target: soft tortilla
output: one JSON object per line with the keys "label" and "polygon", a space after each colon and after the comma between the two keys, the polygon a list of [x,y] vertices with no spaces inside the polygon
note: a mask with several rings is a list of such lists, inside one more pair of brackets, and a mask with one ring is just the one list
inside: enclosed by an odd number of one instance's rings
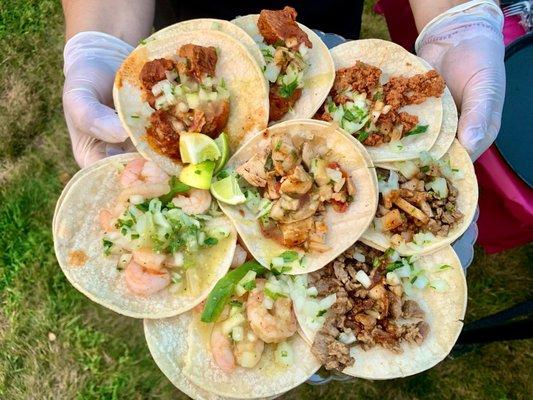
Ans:
{"label": "soft tortilla", "polygon": [[[55,254],[64,273],[73,286],[92,300],[112,310],[124,315],[137,318],[160,318],[173,316],[193,308],[205,298],[218,280],[228,271],[236,245],[236,232],[232,232],[228,238],[222,240],[215,246],[198,252],[196,268],[202,268],[202,278],[199,293],[188,296],[181,293],[173,294],[168,288],[151,296],[144,297],[133,294],[126,286],[122,271],[116,270],[118,256],[104,256],[102,242],[103,235],[98,223],[98,216],[101,209],[112,204],[122,189],[118,183],[118,167],[139,156],[135,153],[110,157],[84,170],[76,175],[72,184],[67,186],[61,196],[62,201],[55,215],[53,229]],[[71,256],[75,250],[86,256],[86,260],[78,265],[72,265]]]}
{"label": "soft tortilla", "polygon": [[[424,254],[429,253],[453,242],[464,233],[474,218],[478,200],[478,186],[473,164],[468,153],[458,141],[454,140],[448,152],[452,168],[457,168],[465,174],[462,179],[453,179],[452,183],[458,190],[457,205],[457,209],[463,213],[464,217],[462,222],[449,232],[448,236],[444,237],[437,237],[429,243],[421,246],[410,243],[400,245],[397,249],[399,253],[405,256],[415,254]],[[390,247],[394,247],[390,241],[391,234],[382,232],[374,228],[372,223],[360,239],[367,244],[383,251]]]}
{"label": "soft tortilla", "polygon": [[[178,347],[173,341],[187,341],[187,345],[180,345],[182,349],[180,353],[181,361],[177,361],[173,369],[180,368],[179,374],[200,388],[209,388],[209,391],[221,396],[241,399],[262,398],[280,395],[304,382],[320,368],[320,363],[314,358],[307,343],[300,335],[296,334],[288,340],[292,347],[294,355],[294,363],[288,367],[281,366],[274,361],[274,353],[275,345],[266,345],[262,357],[257,366],[251,369],[237,367],[233,373],[229,374],[224,373],[216,364],[211,353],[209,340],[212,324],[205,324],[199,320],[199,314],[194,310],[175,318],[145,323],[145,330],[149,347],[154,348],[157,344],[149,344],[155,338],[160,339],[164,337],[167,343],[162,346],[164,351]],[[173,335],[172,331],[186,332],[188,329],[188,334],[182,336]],[[176,350],[172,350],[170,356],[175,358],[177,354]]]}
{"label": "soft tortilla", "polygon": [[244,45],[226,33],[214,30],[203,30],[185,31],[178,28],[174,30],[169,28],[138,46],[128,57],[117,72],[113,92],[114,103],[119,116],[137,150],[145,157],[154,161],[169,174],[177,175],[181,171],[182,165],[152,149],[146,140],[145,132],[153,109],[142,98],[141,84],[138,76],[145,62],[158,58],[175,56],[180,47],[189,43],[205,46],[215,46],[218,50],[218,60],[215,73],[217,77],[223,78],[230,93],[230,113],[225,131],[229,136],[231,150],[235,151],[244,141],[267,126],[269,109],[268,96],[268,87],[262,73],[260,66]]}
{"label": "soft tortilla", "polygon": [[[298,23],[299,27],[307,34],[313,46],[308,52],[309,56],[309,64],[308,68],[305,72],[305,79],[301,97],[283,118],[275,123],[293,119],[306,118],[310,118],[314,115],[326,98],[332,86],[335,76],[335,71],[333,61],[327,47],[316,33],[302,24]],[[262,41],[263,39],[259,32],[257,25],[259,14],[252,14],[235,18],[232,22],[243,29],[255,40]]]}
{"label": "soft tortilla", "polygon": [[[288,274],[299,274],[311,272],[321,268],[340,254],[356,241],[370,224],[377,208],[377,180],[373,166],[365,149],[357,140],[347,137],[345,133],[331,124],[325,122],[310,120],[293,120],[277,124],[269,128],[263,133],[254,137],[232,156],[226,165],[231,168],[235,168],[249,159],[253,154],[262,149],[270,143],[270,135],[282,132],[287,135],[295,136],[302,132],[311,132],[317,137],[326,139],[328,148],[332,149],[335,158],[352,179],[356,189],[356,194],[347,211],[343,213],[337,213],[328,207],[325,216],[325,221],[328,227],[325,244],[331,247],[329,251],[321,253],[310,253],[306,258],[306,264],[290,271]],[[236,206],[219,203],[223,211],[234,223],[240,236],[248,249],[255,259],[269,269],[271,259],[290,249],[271,239],[265,237],[262,232],[254,214],[243,204]]]}
{"label": "soft tortilla", "polygon": [[[366,39],[346,42],[335,47],[330,51],[335,65],[335,70],[342,68],[353,66],[357,60],[382,69],[382,83],[386,83],[391,76],[411,76],[427,72],[430,68],[416,56],[408,52],[400,46],[391,42],[378,39]],[[411,105],[401,108],[411,114],[418,116],[420,125],[429,125],[425,133],[402,138],[404,147],[402,151],[393,150],[388,143],[377,146],[366,146],[368,151],[374,162],[400,161],[417,158],[420,151],[429,151],[438,138],[443,120],[443,103],[442,98],[428,98],[424,103],[417,105]]]}
{"label": "soft tortilla", "polygon": [[[356,346],[350,350],[355,360],[354,365],[343,370],[343,373],[356,377],[368,379],[392,379],[416,374],[433,367],[445,358],[453,347],[462,329],[467,301],[467,288],[465,276],[458,258],[451,246],[447,245],[438,251],[421,257],[418,262],[425,271],[429,279],[442,279],[447,283],[448,289],[444,292],[439,292],[429,287],[423,290],[415,290],[415,294],[409,298],[416,300],[425,313],[425,320],[430,326],[430,331],[421,346],[402,343],[403,353],[397,354],[378,346],[372,348],[366,351]],[[434,270],[445,263],[453,267],[443,270]],[[306,332],[306,339],[312,344],[312,334]]]}

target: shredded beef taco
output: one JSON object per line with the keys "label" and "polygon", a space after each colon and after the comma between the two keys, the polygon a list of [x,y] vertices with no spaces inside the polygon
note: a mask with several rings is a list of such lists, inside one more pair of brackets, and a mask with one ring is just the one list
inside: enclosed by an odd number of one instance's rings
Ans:
{"label": "shredded beef taco", "polygon": [[430,368],[442,360],[451,350],[462,328],[466,308],[467,292],[465,277],[458,258],[450,245],[428,255],[402,257],[395,250],[379,251],[358,241],[334,261],[319,271],[295,277],[294,288],[291,293],[299,323],[306,338],[312,345],[312,353],[328,369],[367,379],[390,379],[412,375]]}
{"label": "shredded beef taco", "polygon": [[268,268],[291,274],[305,273],[319,269],[356,241],[369,225],[376,210],[377,200],[376,178],[372,163],[362,145],[344,134],[341,130],[327,123],[309,120],[292,120],[272,126],[245,144],[229,161],[222,173],[229,176],[224,178],[219,174],[218,179],[234,179],[242,197],[242,202],[231,205],[220,202],[221,208],[234,223],[244,243],[255,259]]}
{"label": "shredded beef taco", "polygon": [[145,334],[149,347],[156,362],[178,387],[190,395],[190,387],[203,389],[203,395],[207,392],[230,398],[262,398],[282,394],[307,380],[321,366],[312,354],[309,346],[298,332],[298,325],[289,293],[292,280],[289,276],[275,276],[255,261],[250,261],[231,271],[218,282],[203,305],[172,319],[145,321]]}
{"label": "shredded beef taco", "polygon": [[420,153],[420,159],[394,163],[392,169],[376,168],[380,193],[378,209],[373,222],[363,235],[362,240],[382,250],[393,247],[403,255],[407,255],[430,252],[454,241],[468,228],[475,214],[478,196],[478,187],[473,165],[466,150],[455,140],[447,153],[440,160],[435,160],[426,152]]}
{"label": "shredded beef taco", "polygon": [[55,252],[60,265],[67,278],[77,289],[96,302],[124,315],[140,318],[160,318],[176,315],[194,307],[205,298],[216,282],[229,268],[236,247],[236,233],[230,221],[222,213],[208,191],[188,187],[164,172],[154,162],[145,160],[139,154],[127,154],[108,158],[78,173],[60,198],[61,202],[54,217],[53,230]]}
{"label": "shredded beef taco", "polygon": [[[335,81],[328,97],[314,118],[337,123],[348,133],[364,144],[375,162],[415,159],[420,151],[429,151],[439,136],[443,119],[443,106],[442,95],[445,89],[444,80],[435,70],[431,70],[425,63],[396,44],[378,39],[367,39],[348,42],[335,47],[331,51],[336,71]],[[446,107],[452,107],[451,115],[455,106],[447,102]]]}
{"label": "shredded beef taco", "polygon": [[236,18],[232,22],[244,29],[253,39],[257,44],[264,58],[263,73],[269,84],[269,97],[270,103],[269,122],[300,118],[310,118],[323,102],[332,85],[334,77],[334,71],[333,62],[326,46],[314,32],[296,21],[297,12],[291,7],[286,7],[281,10],[263,10],[258,14],[244,16]]}
{"label": "shredded beef taco", "polygon": [[228,136],[231,150],[235,150],[246,138],[263,129],[268,122],[268,89],[258,63],[244,45],[234,37],[240,32],[231,32],[227,29],[216,30],[208,29],[187,31],[197,26],[208,28],[205,21],[197,24],[192,23],[178,24],[155,34],[141,43],[128,57],[117,72],[114,88],[114,103],[120,118],[138,151],[161,166],[167,173],[178,174],[184,162],[180,147],[180,136],[187,132],[200,133],[215,139],[224,131]]}

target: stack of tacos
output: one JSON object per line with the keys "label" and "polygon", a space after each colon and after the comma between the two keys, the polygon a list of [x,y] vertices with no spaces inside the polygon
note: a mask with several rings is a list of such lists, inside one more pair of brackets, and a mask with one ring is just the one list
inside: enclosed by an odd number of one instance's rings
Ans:
{"label": "stack of tacos", "polygon": [[289,7],[226,20],[204,19],[184,21],[152,34],[133,51],[118,71],[114,87],[115,107],[138,152],[110,157],[75,174],[58,199],[53,222],[55,252],[61,268],[73,286],[98,303],[127,316],[143,318],[147,344],[160,370],[183,392],[196,399],[272,398],[308,380],[320,367],[367,379],[387,379],[410,375],[432,367],[447,355],[461,331],[466,302],[466,285],[462,267],[450,244],[463,233],[473,219],[477,198],[477,182],[468,154],[455,139],[457,112],[450,93],[440,75],[420,59],[388,41],[372,40],[349,41],[329,51],[314,32],[298,22],[295,9]]}

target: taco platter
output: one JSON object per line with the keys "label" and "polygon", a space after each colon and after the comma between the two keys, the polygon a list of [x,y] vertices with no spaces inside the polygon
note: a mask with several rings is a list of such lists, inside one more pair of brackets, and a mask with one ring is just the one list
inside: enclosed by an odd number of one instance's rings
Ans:
{"label": "taco platter", "polygon": [[193,399],[272,399],[307,381],[320,368],[364,379],[392,379],[420,373],[442,361],[451,350],[461,330],[466,306],[467,290],[463,269],[451,245],[472,223],[478,196],[476,176],[468,154],[455,138],[458,116],[454,101],[441,76],[424,61],[389,42],[374,39],[345,42],[329,51],[317,34],[299,22],[292,6],[238,17],[233,20],[198,19],[176,23],[145,38],[118,69],[113,93],[116,110],[138,152],[110,157],[78,172],[65,187],[57,202],[52,225],[56,257],[68,281],[90,299],[120,314],[143,319],[147,345],[157,365],[175,386]]}

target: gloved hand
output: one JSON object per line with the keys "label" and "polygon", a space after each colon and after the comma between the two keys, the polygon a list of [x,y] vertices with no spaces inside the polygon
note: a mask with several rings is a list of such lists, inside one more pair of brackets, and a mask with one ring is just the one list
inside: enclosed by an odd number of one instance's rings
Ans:
{"label": "gloved hand", "polygon": [[63,104],[65,117],[70,135],[74,156],[80,167],[85,167],[107,156],[133,150],[133,146],[121,124],[116,112],[112,109],[112,91],[115,74],[122,62],[134,48],[130,45],[117,38],[104,33],[91,31],[75,34],[66,44],[64,50],[64,69],[65,79],[63,93]]}
{"label": "gloved hand", "polygon": [[460,111],[458,130],[458,139],[469,152],[473,160],[479,157],[496,139],[500,126],[505,93],[504,45],[502,36],[503,14],[499,8],[493,1],[474,0],[453,8],[435,18],[422,30],[415,44],[416,53],[435,67],[445,80]]}

